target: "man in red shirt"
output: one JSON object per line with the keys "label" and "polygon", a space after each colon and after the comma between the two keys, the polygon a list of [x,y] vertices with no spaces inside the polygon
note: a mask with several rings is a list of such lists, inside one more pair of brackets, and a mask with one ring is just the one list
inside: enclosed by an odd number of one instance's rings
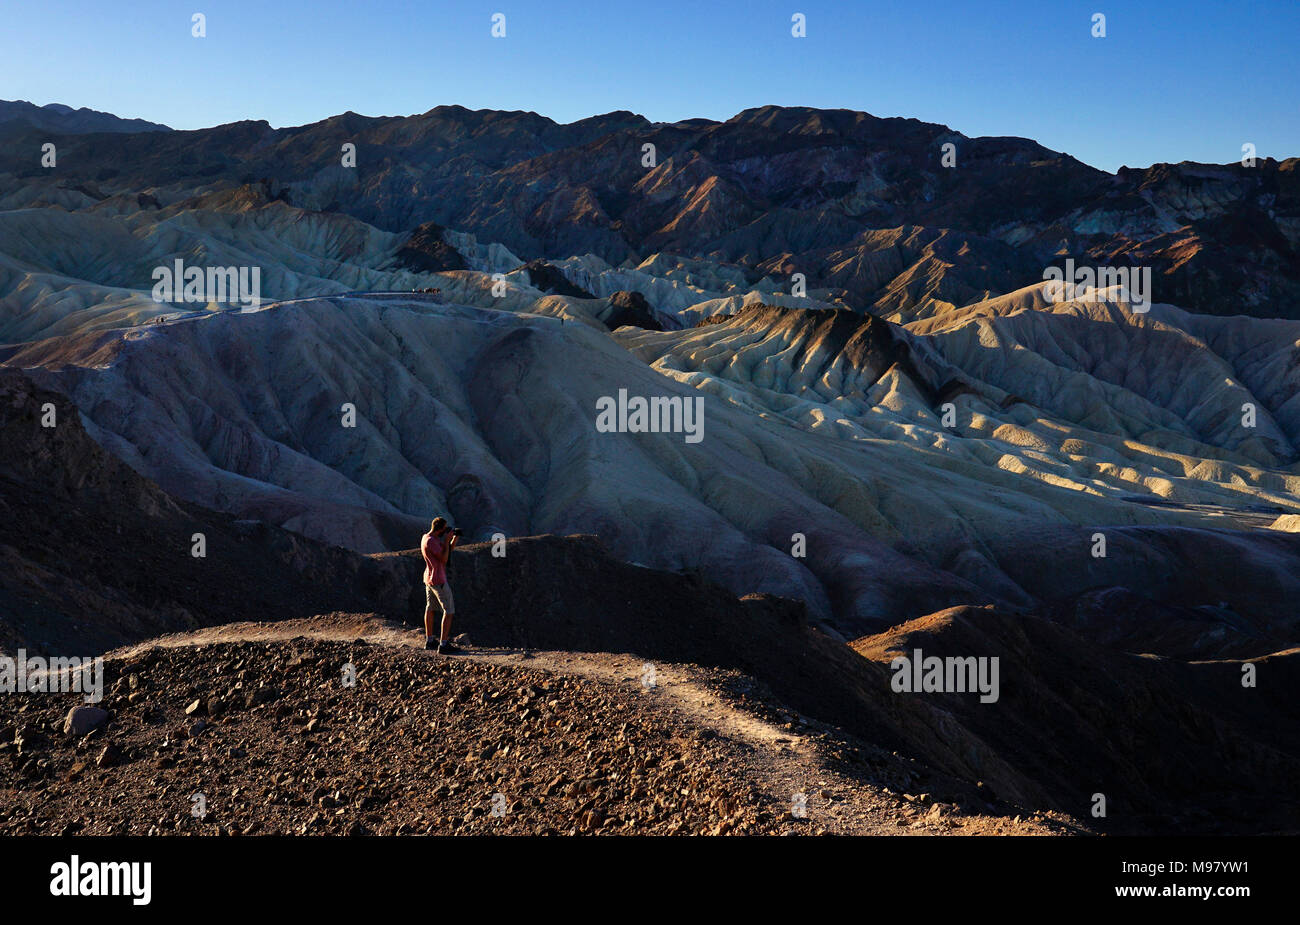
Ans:
{"label": "man in red shirt", "polygon": [[[424,583],[426,587],[426,606],[424,621],[426,640],[424,649],[436,649],[441,654],[457,654],[460,650],[450,642],[450,631],[454,614],[454,600],[446,575],[446,565],[451,552],[459,541],[460,531],[451,529],[444,518],[438,517],[432,521],[430,531],[422,536],[420,548],[426,564]],[[433,632],[435,599],[443,613],[440,634],[435,644]]]}

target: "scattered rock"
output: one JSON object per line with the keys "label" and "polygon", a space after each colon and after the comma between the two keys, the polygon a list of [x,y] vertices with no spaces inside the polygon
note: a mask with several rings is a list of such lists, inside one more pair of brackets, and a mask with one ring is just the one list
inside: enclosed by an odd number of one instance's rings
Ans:
{"label": "scattered rock", "polygon": [[64,725],[64,732],[76,738],[80,738],[102,727],[109,719],[108,712],[100,708],[91,706],[78,706],[72,708],[67,715]]}
{"label": "scattered rock", "polygon": [[123,756],[122,750],[114,743],[110,743],[105,746],[96,759],[96,765],[101,768],[112,767],[120,763]]}

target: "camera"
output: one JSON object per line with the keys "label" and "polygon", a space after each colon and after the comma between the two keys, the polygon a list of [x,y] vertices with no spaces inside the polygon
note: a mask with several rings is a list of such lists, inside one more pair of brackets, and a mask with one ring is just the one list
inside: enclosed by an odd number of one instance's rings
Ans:
{"label": "camera", "polygon": [[453,528],[451,531],[451,535],[454,537],[459,537],[463,534],[463,530],[459,528]]}

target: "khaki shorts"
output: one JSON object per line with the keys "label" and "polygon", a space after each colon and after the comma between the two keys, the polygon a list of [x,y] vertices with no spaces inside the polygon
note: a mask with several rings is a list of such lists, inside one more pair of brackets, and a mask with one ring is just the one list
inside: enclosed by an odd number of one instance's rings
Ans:
{"label": "khaki shorts", "polygon": [[438,586],[426,585],[426,608],[432,610],[436,599],[443,613],[454,613],[454,601],[451,589],[449,584],[444,583]]}

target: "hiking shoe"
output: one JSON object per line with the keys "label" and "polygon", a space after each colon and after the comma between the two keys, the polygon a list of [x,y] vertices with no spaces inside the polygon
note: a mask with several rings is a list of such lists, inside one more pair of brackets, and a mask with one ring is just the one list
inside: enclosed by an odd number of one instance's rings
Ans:
{"label": "hiking shoe", "polygon": [[451,642],[450,641],[438,644],[437,648],[438,654],[451,655],[460,654],[463,650]]}
{"label": "hiking shoe", "polygon": [[424,645],[424,650],[435,650],[439,648],[438,643],[431,637],[426,637]]}

